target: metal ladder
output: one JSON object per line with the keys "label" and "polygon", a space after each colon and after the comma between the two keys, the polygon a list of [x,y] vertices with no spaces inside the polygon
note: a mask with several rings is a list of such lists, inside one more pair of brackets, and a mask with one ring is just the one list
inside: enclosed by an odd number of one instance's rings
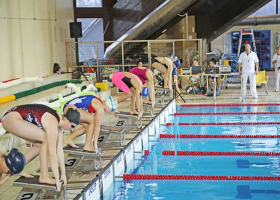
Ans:
{"label": "metal ladder", "polygon": [[242,41],[242,36],[247,35],[251,35],[252,39],[253,48],[255,53],[257,53],[255,42],[254,34],[253,29],[254,28],[248,27],[244,28],[241,28],[238,47],[238,51],[237,53],[239,57],[241,49]]}

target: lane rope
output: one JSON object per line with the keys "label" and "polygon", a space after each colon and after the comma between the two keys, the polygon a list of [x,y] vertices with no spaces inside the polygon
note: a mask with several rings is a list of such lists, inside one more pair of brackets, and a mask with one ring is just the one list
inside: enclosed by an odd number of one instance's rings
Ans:
{"label": "lane rope", "polygon": [[[231,125],[279,125],[280,123],[280,122],[214,122],[204,123],[202,122],[198,123],[194,122],[190,123],[184,122],[178,123],[179,126],[184,125],[199,125],[197,126],[206,125],[222,125],[226,126]],[[173,126],[178,124],[172,123],[166,123],[166,126]]]}
{"label": "lane rope", "polygon": [[178,116],[193,115],[260,115],[273,114],[271,115],[276,114],[280,114],[280,112],[220,112],[218,113],[174,113],[174,116]]}
{"label": "lane rope", "polygon": [[227,152],[209,151],[178,151],[176,152],[173,150],[164,150],[163,152],[162,150],[162,155],[167,156],[175,156],[175,152],[176,154],[178,156],[279,156],[280,154],[280,152]]}
{"label": "lane rope", "polygon": [[235,176],[215,175],[168,175],[148,174],[123,174],[123,180],[236,180],[234,181],[239,180],[245,181],[243,180],[254,181],[280,181],[280,176],[276,177],[277,176]]}
{"label": "lane rope", "polygon": [[278,103],[274,103],[270,104],[182,104],[181,107],[234,107],[232,106],[237,107],[252,106],[279,106],[280,104]]}
{"label": "lane rope", "polygon": [[227,139],[227,138],[231,139],[248,138],[262,138],[273,139],[280,138],[280,135],[207,135],[189,134],[160,134],[159,137],[161,139],[167,139],[171,138],[176,139],[183,139],[188,138],[186,139],[195,138],[216,138]]}

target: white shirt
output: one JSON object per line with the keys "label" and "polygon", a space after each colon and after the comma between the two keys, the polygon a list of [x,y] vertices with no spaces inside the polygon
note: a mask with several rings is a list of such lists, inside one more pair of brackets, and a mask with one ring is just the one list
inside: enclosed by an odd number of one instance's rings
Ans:
{"label": "white shirt", "polygon": [[278,70],[278,67],[280,67],[280,55],[278,55],[276,54],[278,53],[274,54],[272,61],[275,62],[273,61],[277,61],[275,64],[275,70]]}
{"label": "white shirt", "polygon": [[251,51],[248,55],[246,52],[241,53],[238,60],[239,61],[237,62],[242,64],[242,73],[254,73],[255,71],[255,63],[258,63],[259,61],[259,60],[256,53]]}

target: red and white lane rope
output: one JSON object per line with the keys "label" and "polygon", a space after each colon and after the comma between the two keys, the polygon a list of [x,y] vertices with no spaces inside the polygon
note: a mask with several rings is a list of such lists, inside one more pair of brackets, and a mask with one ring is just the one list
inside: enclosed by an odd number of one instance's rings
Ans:
{"label": "red and white lane rope", "polygon": [[280,152],[227,152],[209,151],[178,151],[176,152],[173,150],[164,150],[163,152],[162,150],[162,155],[167,156],[175,156],[175,152],[176,154],[178,156],[279,156],[280,154]]}
{"label": "red and white lane rope", "polygon": [[161,134],[160,133],[159,138],[164,139],[174,138],[175,139],[179,139],[202,138],[213,138],[230,139],[247,138],[260,138],[265,139],[263,138],[272,139],[280,138],[280,135],[207,135],[189,134]]}
{"label": "red and white lane rope", "polygon": [[[184,125],[199,125],[197,126],[206,125],[222,125],[226,126],[231,125],[279,125],[280,123],[280,122],[215,122],[205,123],[201,122],[197,123],[196,122],[190,123],[180,122],[182,123],[178,123],[179,126]],[[174,123],[166,123],[166,126],[171,126],[178,125]]]}
{"label": "red and white lane rope", "polygon": [[253,106],[280,106],[280,103],[272,103],[270,104],[182,104],[181,107],[236,107]]}
{"label": "red and white lane rope", "polygon": [[221,112],[219,113],[174,113],[174,116],[178,116],[193,115],[264,115],[273,114],[271,115],[276,114],[280,114],[280,112]]}
{"label": "red and white lane rope", "polygon": [[123,174],[123,180],[229,180],[234,181],[239,180],[246,181],[244,180],[253,181],[280,181],[280,177],[272,176],[235,176],[215,175],[167,175],[149,174]]}

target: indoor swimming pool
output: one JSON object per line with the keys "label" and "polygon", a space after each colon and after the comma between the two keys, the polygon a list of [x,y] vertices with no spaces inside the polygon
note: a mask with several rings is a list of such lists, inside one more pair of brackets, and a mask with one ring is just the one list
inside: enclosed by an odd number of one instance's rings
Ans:
{"label": "indoor swimming pool", "polygon": [[[139,154],[132,159],[126,167],[125,175],[132,175],[127,181],[120,178],[115,178],[115,182],[108,189],[104,194],[103,199],[137,199],[141,200],[156,199],[194,199],[198,200],[213,199],[217,200],[224,199],[280,199],[280,183],[278,178],[280,174],[279,144],[279,138],[260,138],[264,136],[279,135],[280,124],[269,124],[269,122],[280,122],[279,114],[270,113],[280,111],[280,105],[271,106],[265,105],[256,106],[251,104],[247,106],[208,106],[176,107],[176,113],[200,113],[203,115],[177,115],[169,114],[167,122],[173,124],[170,126],[162,125],[159,130],[160,134],[167,134],[174,135],[174,138],[159,138],[149,139],[148,144],[144,146],[143,150],[149,150],[149,155]],[[241,137],[233,138],[180,138],[179,135],[191,135],[236,135]],[[176,155],[177,151],[196,152],[195,155]],[[250,125],[238,124],[241,122],[268,122],[268,124],[256,124]],[[228,114],[232,112],[262,112],[261,114],[253,113],[244,115],[240,114]],[[200,123],[197,125],[177,125],[181,122]],[[163,151],[174,151],[175,155],[163,155]],[[200,125],[205,122],[213,122],[218,123],[215,125]],[[234,122],[235,124],[228,125],[218,124],[222,122]],[[246,135],[256,136],[256,138],[242,138]],[[188,176],[187,180],[177,180],[183,177],[183,175]],[[153,177],[147,178],[147,175],[158,175],[158,178]],[[170,179],[165,177],[159,175],[170,175]],[[215,115],[215,113],[226,113],[222,115]],[[178,178],[172,178],[172,175],[178,175]],[[233,177],[238,177],[238,180],[233,180]],[[213,152],[209,156],[206,152]],[[213,113],[210,115],[203,113]],[[221,154],[226,151],[226,155]],[[276,154],[266,154],[272,152]],[[164,180],[155,180],[160,178]]]}

